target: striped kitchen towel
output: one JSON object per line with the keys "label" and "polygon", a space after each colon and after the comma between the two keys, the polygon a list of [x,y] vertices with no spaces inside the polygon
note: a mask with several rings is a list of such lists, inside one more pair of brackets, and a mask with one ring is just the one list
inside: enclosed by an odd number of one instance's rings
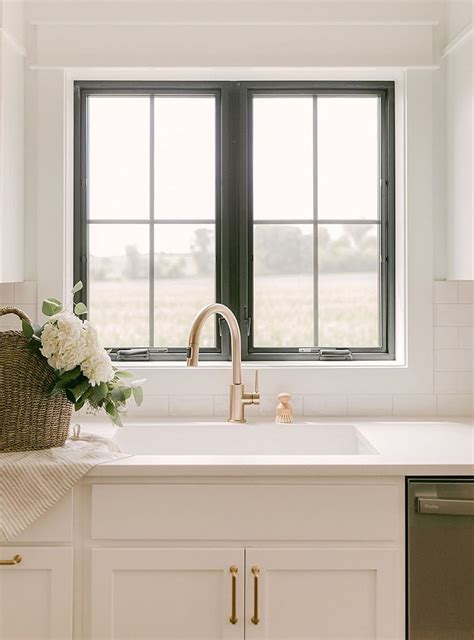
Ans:
{"label": "striped kitchen towel", "polygon": [[11,541],[42,515],[61,498],[85,475],[95,466],[102,463],[127,457],[119,452],[115,444],[111,441],[88,434],[81,435],[76,430],[76,435],[66,441],[65,446],[39,451],[0,453],[0,544]]}

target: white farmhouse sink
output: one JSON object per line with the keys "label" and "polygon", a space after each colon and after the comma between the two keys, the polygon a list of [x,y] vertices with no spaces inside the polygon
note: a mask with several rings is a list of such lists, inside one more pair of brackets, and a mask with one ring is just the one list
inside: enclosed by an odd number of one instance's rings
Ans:
{"label": "white farmhouse sink", "polygon": [[114,439],[122,452],[131,454],[160,455],[363,455],[378,454],[377,450],[366,440],[354,426],[341,424],[318,424],[309,422],[287,425],[268,423],[231,424],[226,422],[167,422],[156,425],[146,426],[130,425],[117,430]]}

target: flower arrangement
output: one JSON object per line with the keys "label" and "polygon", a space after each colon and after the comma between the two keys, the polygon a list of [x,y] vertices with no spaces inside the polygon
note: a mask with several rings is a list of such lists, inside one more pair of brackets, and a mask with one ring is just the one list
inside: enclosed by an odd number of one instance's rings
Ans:
{"label": "flower arrangement", "polygon": [[133,380],[133,373],[114,367],[109,354],[100,343],[96,329],[88,320],[82,320],[80,316],[87,315],[87,309],[83,302],[74,303],[74,297],[83,287],[82,282],[78,282],[71,291],[73,298],[68,308],[64,309],[62,302],[53,297],[43,300],[42,311],[48,318],[43,325],[31,325],[23,320],[22,329],[30,348],[41,358],[45,358],[57,374],[57,380],[50,393],[54,395],[63,391],[70,402],[72,402],[76,411],[85,406],[93,413],[101,409],[105,410],[115,425],[122,426],[122,417],[125,411],[127,401],[133,396],[138,407],[143,399],[142,380]]}

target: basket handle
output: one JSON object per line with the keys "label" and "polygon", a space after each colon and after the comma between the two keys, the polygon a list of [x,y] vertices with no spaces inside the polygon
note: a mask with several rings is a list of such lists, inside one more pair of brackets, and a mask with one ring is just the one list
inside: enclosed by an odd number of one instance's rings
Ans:
{"label": "basket handle", "polygon": [[31,325],[33,324],[27,314],[20,309],[19,308],[7,306],[8,307],[0,307],[0,317],[9,314],[13,314],[17,315],[20,319],[26,322]]}

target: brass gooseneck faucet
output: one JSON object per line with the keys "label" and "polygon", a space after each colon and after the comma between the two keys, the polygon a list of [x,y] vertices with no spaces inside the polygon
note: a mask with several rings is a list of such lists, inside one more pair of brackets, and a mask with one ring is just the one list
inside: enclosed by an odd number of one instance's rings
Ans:
{"label": "brass gooseneck faucet", "polygon": [[241,335],[239,326],[236,318],[232,311],[225,305],[217,303],[206,305],[196,316],[190,331],[187,355],[187,367],[197,367],[199,360],[199,345],[202,328],[205,322],[211,315],[220,314],[226,321],[229,327],[231,338],[232,371],[233,375],[230,390],[229,422],[240,423],[246,423],[244,411],[245,405],[256,405],[260,403],[260,395],[258,391],[258,373],[256,373],[255,389],[254,393],[245,393],[241,371]]}

